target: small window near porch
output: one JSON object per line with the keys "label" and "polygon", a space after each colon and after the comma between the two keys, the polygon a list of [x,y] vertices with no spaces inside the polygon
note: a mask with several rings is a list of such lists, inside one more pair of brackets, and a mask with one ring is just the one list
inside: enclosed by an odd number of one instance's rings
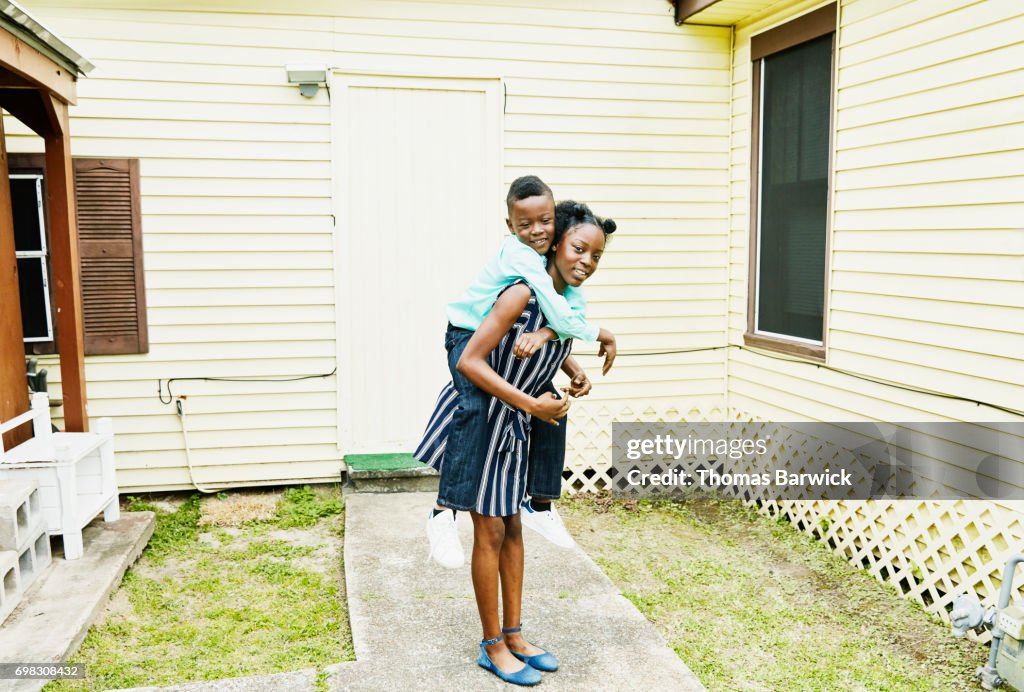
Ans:
{"label": "small window near porch", "polygon": [[832,84],[836,5],[830,5],[752,39],[753,81],[750,294],[746,343],[814,358],[824,359],[827,239],[829,234]]}
{"label": "small window near porch", "polygon": [[10,174],[10,181],[23,332],[25,343],[53,341],[46,226],[43,217],[42,174]]}

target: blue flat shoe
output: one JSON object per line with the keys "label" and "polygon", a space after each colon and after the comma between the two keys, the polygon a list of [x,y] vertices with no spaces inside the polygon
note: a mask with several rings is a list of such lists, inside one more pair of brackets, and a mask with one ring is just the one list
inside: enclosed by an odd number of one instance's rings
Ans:
{"label": "blue flat shoe", "polygon": [[501,670],[490,658],[485,647],[501,641],[502,637],[482,641],[480,645],[480,655],[478,659],[478,665],[494,674],[502,680],[509,683],[522,686],[532,686],[542,682],[542,676],[540,672],[527,663],[523,668],[512,673],[507,673]]}
{"label": "blue flat shoe", "polygon": [[[559,663],[556,657],[548,651],[542,651],[542,653],[531,656],[527,656],[510,650],[515,657],[534,669],[545,672],[553,672],[557,671],[559,667]],[[501,633],[506,634],[518,633],[521,632],[522,626],[514,628],[503,628]]]}

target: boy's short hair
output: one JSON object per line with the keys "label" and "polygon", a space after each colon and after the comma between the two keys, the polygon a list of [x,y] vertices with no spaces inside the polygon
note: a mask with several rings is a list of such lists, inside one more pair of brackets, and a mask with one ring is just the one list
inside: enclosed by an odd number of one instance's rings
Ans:
{"label": "boy's short hair", "polygon": [[526,175],[515,179],[510,186],[506,199],[507,207],[510,209],[515,202],[532,197],[545,195],[554,199],[551,189],[538,177],[534,175]]}

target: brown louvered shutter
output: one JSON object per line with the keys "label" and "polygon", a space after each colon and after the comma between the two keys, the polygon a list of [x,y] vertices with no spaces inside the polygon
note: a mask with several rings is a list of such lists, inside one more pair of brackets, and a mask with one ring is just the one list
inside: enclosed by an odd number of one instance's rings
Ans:
{"label": "brown louvered shutter", "polygon": [[84,320],[85,350],[86,355],[144,353],[148,351],[148,341],[143,277],[141,219],[138,166],[138,160],[110,159],[74,159],[74,170],[80,257],[80,271]]}

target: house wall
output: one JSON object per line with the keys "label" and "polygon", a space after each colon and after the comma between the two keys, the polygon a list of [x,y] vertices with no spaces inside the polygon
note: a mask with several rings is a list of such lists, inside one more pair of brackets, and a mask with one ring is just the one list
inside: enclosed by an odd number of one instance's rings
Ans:
{"label": "house wall", "polygon": [[[1022,401],[1024,326],[1024,239],[1020,232],[1022,165],[1024,47],[1017,40],[1024,16],[1020,3],[997,0],[990,2],[907,2],[896,8],[877,2],[842,3],[834,155],[833,228],[827,330],[828,364],[876,377],[1015,407]],[[766,393],[762,367],[823,386],[808,399],[813,410],[838,415],[869,413],[892,420],[935,415],[957,419],[976,419],[976,406],[900,394],[885,388],[868,388],[808,367],[789,368],[741,353],[730,366],[731,405],[781,404],[784,411],[812,415],[807,406]],[[784,9],[736,28],[732,146],[730,342],[740,344],[746,327],[750,117],[749,36],[824,3],[793,3]],[[878,403],[898,406],[878,410]]]}
{"label": "house wall", "polygon": [[[843,373],[746,349],[733,348],[728,363],[728,406],[735,416],[776,420],[983,421],[1019,422],[1021,417],[993,408],[865,381],[854,374],[1019,409],[1024,395],[1024,237],[1021,231],[1024,150],[1024,7],[1011,0],[890,3],[862,0],[841,2],[834,134],[832,235],[826,324],[827,364]],[[1014,504],[909,502],[851,505],[811,504],[787,507],[790,515],[810,531],[826,516],[833,527],[827,539],[854,561],[866,564],[879,576],[908,588],[916,598],[941,614],[955,592],[971,588],[993,594],[1007,550],[1022,539],[1021,515]],[[737,25],[735,32],[731,158],[729,342],[742,347],[747,321],[751,89],[750,36],[827,3],[790,1]]]}
{"label": "house wall", "polygon": [[[336,366],[330,108],[326,89],[309,101],[285,80],[284,64],[312,60],[350,71],[502,78],[505,88],[504,183],[529,172],[540,174],[561,198],[580,198],[619,222],[620,229],[587,291],[593,320],[617,332],[621,354],[612,375],[601,379],[597,357],[581,355],[595,382],[594,395],[574,408],[568,464],[578,468],[608,460],[607,430],[612,419],[677,417],[690,408],[721,409],[724,399],[725,351],[643,356],[630,353],[720,346],[725,342],[729,206],[730,30],[716,27],[675,27],[664,0],[521,0],[515,3],[376,0],[271,2],[103,0],[28,1],[28,9],[98,66],[79,86],[79,103],[72,111],[73,155],[140,158],[150,351],[147,355],[86,358],[90,416],[114,416],[121,491],[189,487],[179,419],[156,395],[158,378],[214,376],[290,377],[331,371]],[[193,464],[200,483],[241,485],[335,479],[339,471],[337,381],[334,377],[282,383],[177,382],[174,393],[186,393]],[[21,129],[8,139],[14,152],[38,147]]]}

